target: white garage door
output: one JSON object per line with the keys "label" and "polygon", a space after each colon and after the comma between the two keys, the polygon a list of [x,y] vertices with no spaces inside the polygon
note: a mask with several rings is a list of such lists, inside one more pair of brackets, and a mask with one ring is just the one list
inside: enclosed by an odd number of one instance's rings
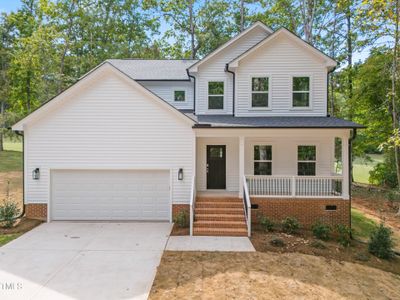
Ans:
{"label": "white garage door", "polygon": [[52,171],[51,180],[51,220],[169,220],[170,216],[170,212],[169,171],[142,171],[120,170],[116,171],[102,170],[58,170]]}

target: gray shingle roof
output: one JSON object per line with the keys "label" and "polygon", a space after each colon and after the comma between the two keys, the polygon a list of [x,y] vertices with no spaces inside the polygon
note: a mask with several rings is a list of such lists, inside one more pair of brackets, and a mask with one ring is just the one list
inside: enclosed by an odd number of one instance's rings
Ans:
{"label": "gray shingle roof", "polygon": [[217,128],[221,127],[230,128],[364,128],[364,126],[353,122],[333,117],[236,117],[228,115],[195,115],[191,114],[191,117],[199,123],[194,126],[197,127],[212,127]]}
{"label": "gray shingle roof", "polygon": [[131,59],[109,59],[107,61],[120,70],[135,80],[189,80],[186,69],[198,61],[196,60],[153,60]]}

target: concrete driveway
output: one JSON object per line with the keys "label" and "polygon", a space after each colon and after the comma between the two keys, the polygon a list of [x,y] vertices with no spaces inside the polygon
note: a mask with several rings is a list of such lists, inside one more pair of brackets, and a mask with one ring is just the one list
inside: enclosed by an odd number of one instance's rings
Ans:
{"label": "concrete driveway", "polygon": [[146,299],[151,288],[160,260],[171,230],[172,225],[168,223],[101,223],[67,222],[55,222],[43,224],[8,244],[0,248],[0,299]]}

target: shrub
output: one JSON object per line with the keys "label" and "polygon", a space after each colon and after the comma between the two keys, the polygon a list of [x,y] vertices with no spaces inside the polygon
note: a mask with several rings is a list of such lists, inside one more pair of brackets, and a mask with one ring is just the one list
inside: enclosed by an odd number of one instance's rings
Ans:
{"label": "shrub", "polygon": [[177,214],[174,219],[174,221],[179,227],[184,228],[188,227],[189,225],[189,219],[187,211],[182,209]]}
{"label": "shrub", "polygon": [[288,217],[282,221],[282,230],[287,233],[289,234],[293,234],[297,233],[300,228],[300,225],[297,219],[296,218]]}
{"label": "shrub", "polygon": [[267,232],[272,231],[274,226],[273,222],[268,218],[266,216],[260,215],[259,217],[258,215],[259,222],[262,228]]}
{"label": "shrub", "polygon": [[372,232],[370,238],[368,245],[368,249],[370,253],[382,259],[388,259],[394,256],[393,248],[394,244],[392,238],[392,232],[390,228],[386,227],[381,223],[379,227]]}
{"label": "shrub", "polygon": [[1,206],[0,207],[0,219],[3,223],[4,227],[8,228],[12,227],[15,223],[16,222],[16,218],[19,214],[20,213],[20,209],[18,208],[16,203],[10,200],[5,200]]}
{"label": "shrub", "polygon": [[350,245],[351,239],[351,230],[348,226],[341,224],[340,224],[336,226],[336,230],[339,244],[340,244],[345,247],[347,247]]}
{"label": "shrub", "polygon": [[369,177],[369,182],[372,184],[393,188],[397,187],[396,167],[393,151],[391,151],[385,154],[384,162],[377,164],[374,169],[369,172],[370,176]]}
{"label": "shrub", "polygon": [[272,246],[279,247],[283,247],[287,244],[284,242],[285,241],[279,238],[275,238],[271,240],[270,243]]}
{"label": "shrub", "polygon": [[312,231],[314,236],[319,239],[325,241],[330,239],[331,229],[331,227],[330,226],[319,221],[318,221],[313,225],[312,226]]}

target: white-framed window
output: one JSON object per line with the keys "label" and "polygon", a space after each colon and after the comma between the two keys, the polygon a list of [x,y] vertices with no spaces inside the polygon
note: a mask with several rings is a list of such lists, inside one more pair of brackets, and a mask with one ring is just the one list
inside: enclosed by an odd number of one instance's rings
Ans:
{"label": "white-framed window", "polygon": [[298,176],[315,176],[316,174],[316,145],[298,145],[297,154],[297,172]]}
{"label": "white-framed window", "polygon": [[209,81],[208,84],[208,109],[213,110],[220,110],[224,109],[224,81]]}
{"label": "white-framed window", "polygon": [[254,175],[272,175],[272,145],[254,145]]}
{"label": "white-framed window", "polygon": [[269,77],[265,76],[252,76],[251,79],[251,108],[256,109],[264,109],[269,107]]}
{"label": "white-framed window", "polygon": [[293,77],[292,78],[292,106],[295,108],[309,108],[310,106],[310,83],[311,81],[309,76],[295,76]]}
{"label": "white-framed window", "polygon": [[185,90],[175,90],[174,93],[174,101],[177,102],[182,102],[186,101],[186,94]]}

